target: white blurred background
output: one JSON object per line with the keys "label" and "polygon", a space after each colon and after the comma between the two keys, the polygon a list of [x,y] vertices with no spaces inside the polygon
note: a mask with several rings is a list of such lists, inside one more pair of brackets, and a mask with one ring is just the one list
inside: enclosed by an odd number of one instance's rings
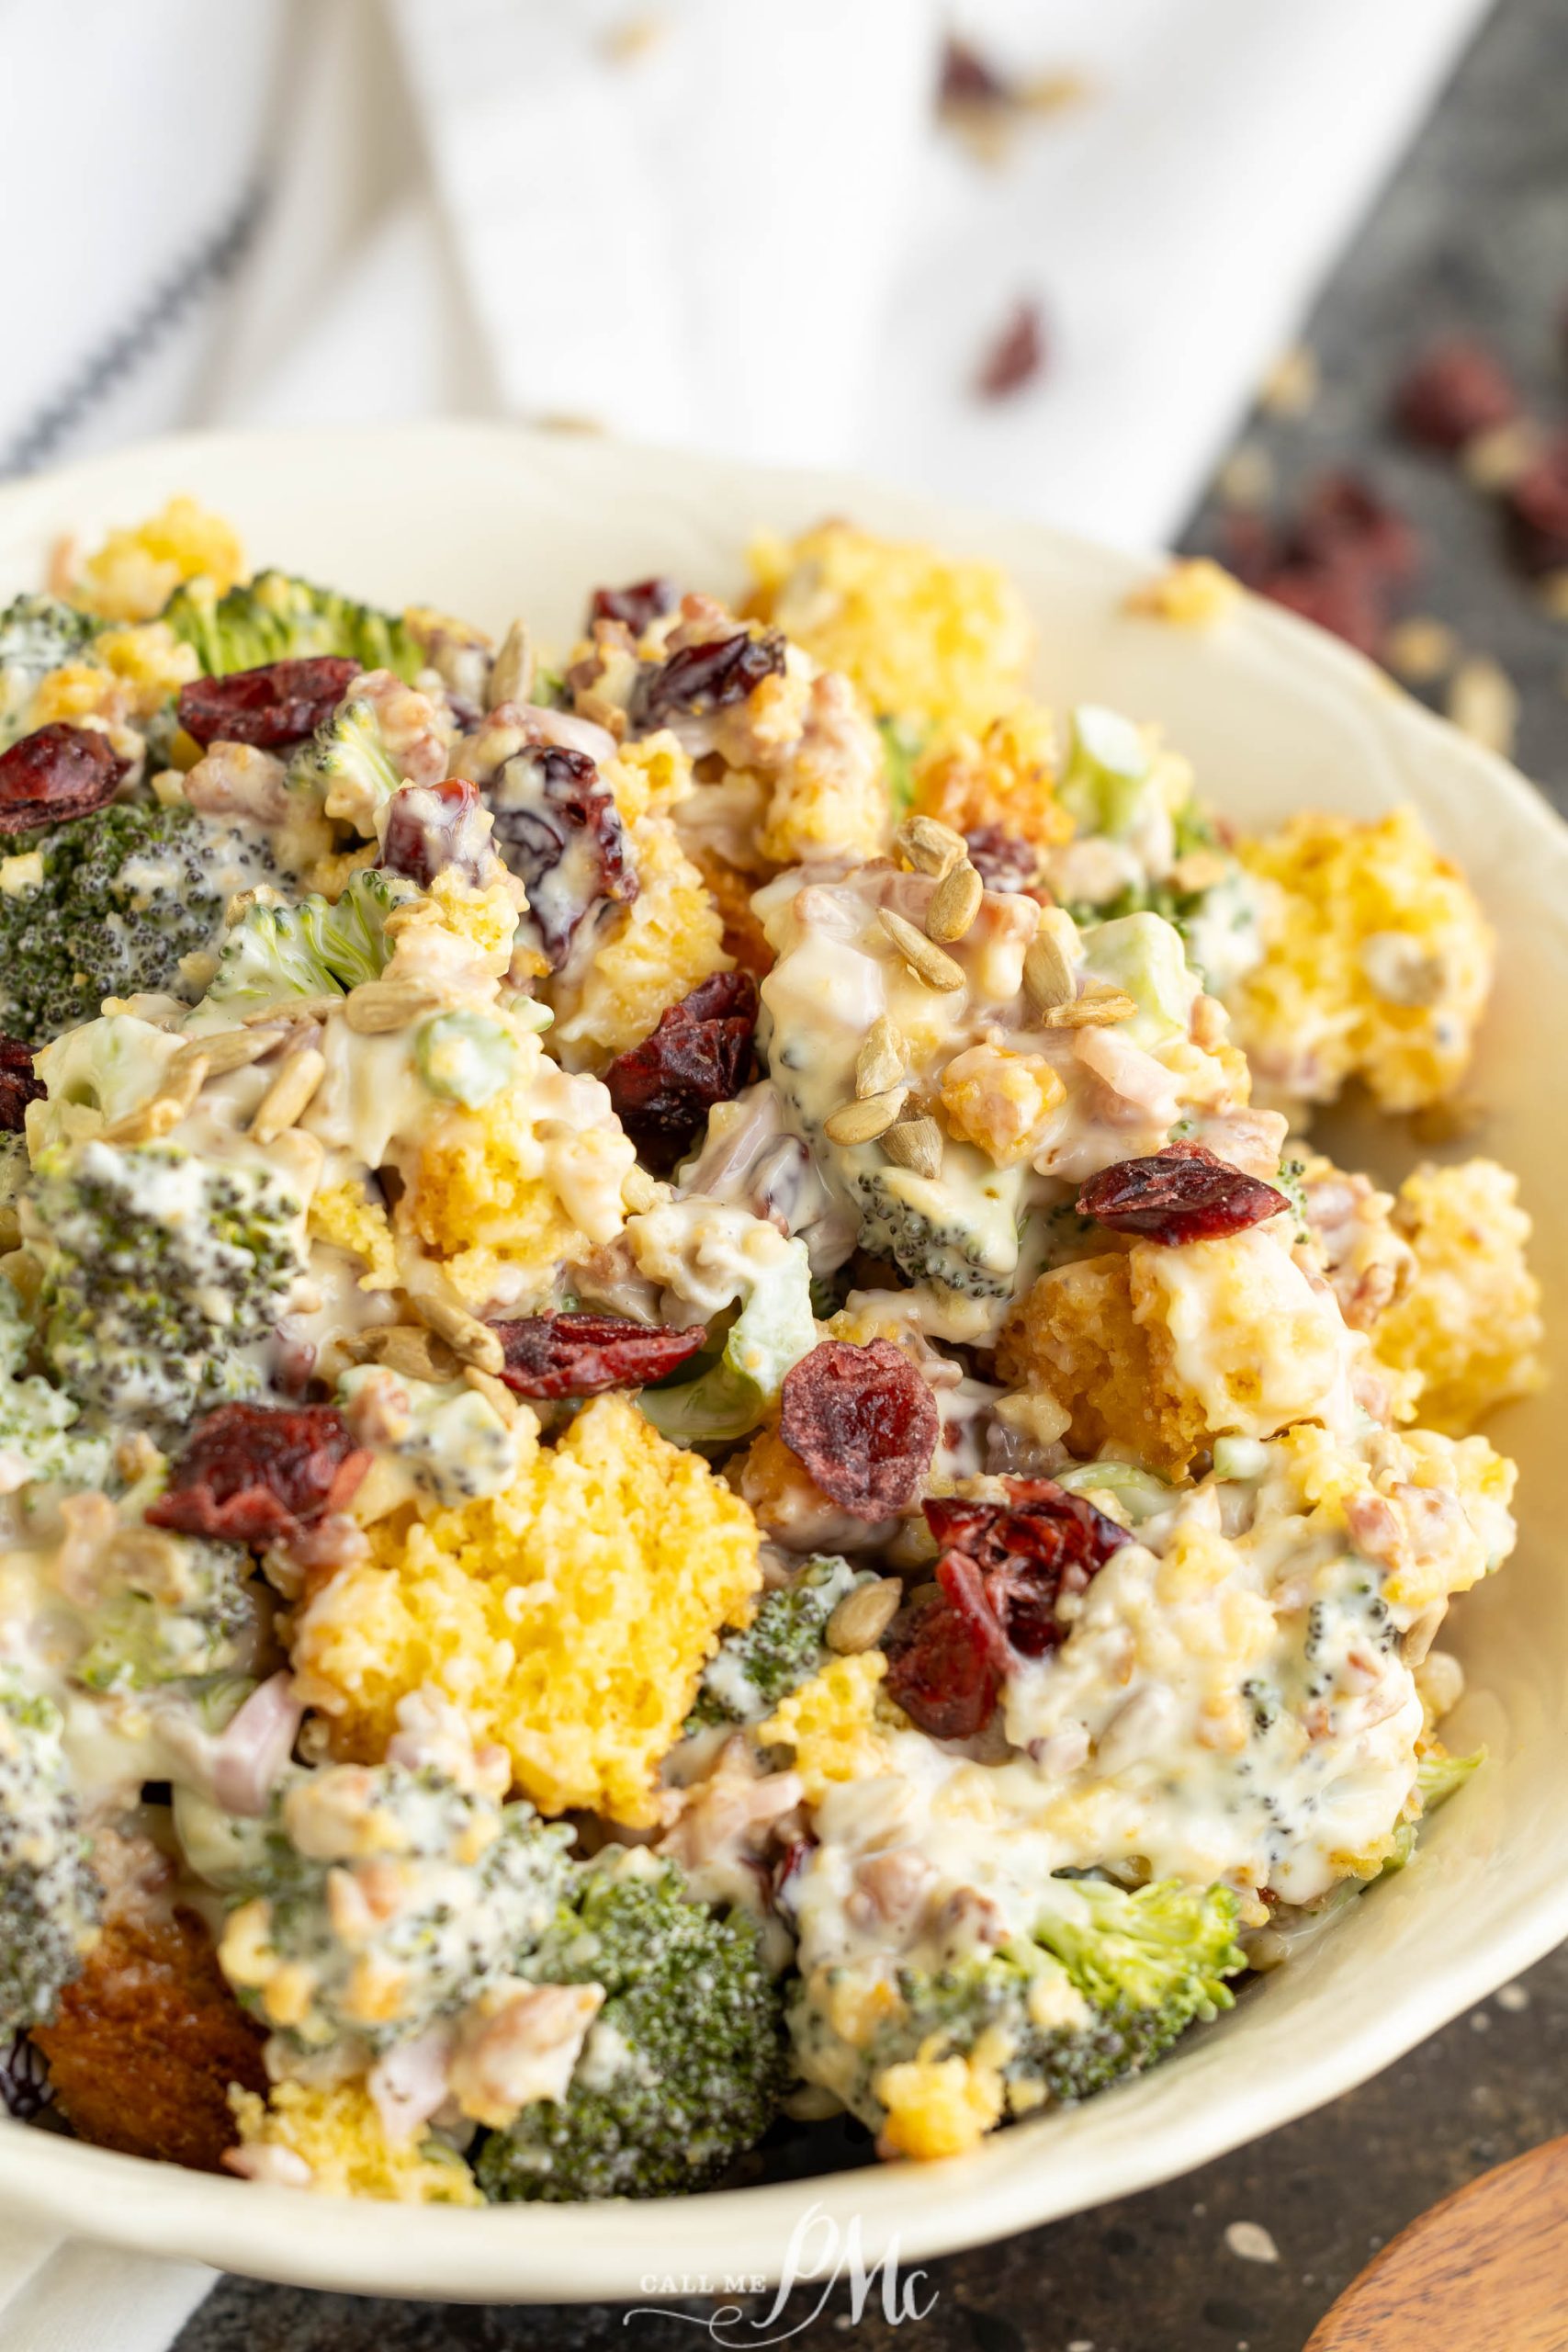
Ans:
{"label": "white blurred background", "polygon": [[0,340],[0,472],[20,472],[170,427],[503,413],[768,459],[845,466],[1141,544],[1169,536],[1489,5],[1483,0],[0,0],[10,107],[0,164],[5,217],[45,231],[7,239],[7,330]]}

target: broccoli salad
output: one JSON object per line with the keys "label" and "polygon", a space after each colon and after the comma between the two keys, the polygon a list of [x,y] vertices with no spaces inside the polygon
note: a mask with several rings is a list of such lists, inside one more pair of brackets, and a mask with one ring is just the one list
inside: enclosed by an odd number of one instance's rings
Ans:
{"label": "broccoli salad", "polygon": [[[1476,1424],[1538,1382],[1539,1305],[1512,1176],[1488,1159],[1417,1164],[1393,1193],[1314,1148],[1312,1113],[1353,1088],[1387,1114],[1437,1119],[1465,1072],[1494,951],[1475,899],[1408,810],[1359,822],[1305,810],[1261,839],[1237,833],[1145,716],[1033,701],[1028,616],[1000,572],[836,524],[756,548],[739,600],[658,578],[594,587],[575,644],[370,605],[245,559],[223,521],[180,497],[0,613],[0,2005],[11,2113],[113,2149],[320,2192],[458,2204],[662,2196],[868,2153],[931,2160],[1131,2076],[1224,2011],[1359,1890],[1421,1858],[1423,1821],[1483,1760],[1443,1736],[1463,1675],[1440,1639],[1450,1602],[1508,1557],[1514,1473]],[[1137,627],[1181,626],[1211,593],[1146,595]]]}

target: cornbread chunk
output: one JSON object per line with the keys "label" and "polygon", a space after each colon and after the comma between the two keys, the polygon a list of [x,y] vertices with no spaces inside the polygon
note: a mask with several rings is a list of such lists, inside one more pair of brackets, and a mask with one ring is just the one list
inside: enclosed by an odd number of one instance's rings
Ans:
{"label": "cornbread chunk", "polygon": [[1072,820],[1056,797],[1055,722],[1049,712],[1038,705],[1025,704],[996,720],[979,735],[964,731],[941,739],[916,766],[915,800],[919,809],[966,835],[992,827],[1047,848],[1066,842],[1073,832]]}
{"label": "cornbread chunk", "polygon": [[[878,1731],[879,1686],[886,1674],[886,1661],[878,1650],[832,1658],[817,1675],[786,1696],[757,1735],[762,1744],[790,1747],[807,1803],[819,1803],[832,1785],[874,1777],[886,1768],[886,1751]],[[889,1710],[893,1723],[904,1720],[897,1709]]]}
{"label": "cornbread chunk", "polygon": [[724,921],[701,872],[683,851],[671,819],[649,816],[632,831],[632,847],[639,885],[637,896],[621,910],[575,985],[558,985],[550,991],[558,1020],[551,1042],[568,1066],[601,1068],[652,1033],[661,1014],[712,974],[732,968],[724,943]]}
{"label": "cornbread chunk", "polygon": [[676,1739],[723,1625],[745,1623],[761,1580],[758,1531],[750,1511],[697,1455],[668,1443],[625,1396],[606,1396],[585,1407],[553,1450],[524,1433],[520,1474],[511,1488],[413,1521],[401,1514],[367,1531],[368,1557],[336,1575],[295,1620],[293,1656],[299,1692],[330,1717],[335,1753],[364,1761],[381,1757],[396,1728],[398,1702],[425,1685],[459,1709],[475,1740],[496,1741],[511,1758],[515,1783],[547,1814],[587,1806],[637,1826],[657,1820],[656,1767]]}
{"label": "cornbread chunk", "polygon": [[998,1369],[1005,1383],[1044,1392],[1073,1417],[1066,1441],[1075,1452],[1092,1453],[1108,1445],[1127,1450],[1166,1476],[1179,1476],[1217,1434],[1266,1437],[1341,1404],[1367,1342],[1345,1327],[1331,1291],[1313,1284],[1278,1238],[1256,1229],[1171,1249],[1141,1242],[1123,1254],[1081,1260],[1043,1274],[1003,1327]]}
{"label": "cornbread chunk", "polygon": [[1418,1417],[1436,1430],[1461,1436],[1495,1405],[1539,1389],[1544,1377],[1539,1351],[1543,1333],[1540,1286],[1525,1262],[1531,1221],[1517,1203],[1517,1179],[1493,1160],[1477,1159],[1458,1166],[1420,1166],[1402,1183],[1393,1209],[1392,1226],[1415,1254],[1416,1277],[1371,1328],[1376,1355],[1393,1370],[1419,1377]]}
{"label": "cornbread chunk", "polygon": [[874,712],[921,716],[932,724],[978,729],[1021,699],[1032,649],[1032,628],[1021,596],[998,567],[984,561],[943,558],[923,546],[883,539],[842,521],[829,521],[789,542],[763,537],[750,548],[757,609],[826,667],[844,673],[857,685]]}
{"label": "cornbread chunk", "polygon": [[403,2203],[480,2206],[485,2201],[465,2161],[424,2126],[398,2144],[389,2141],[379,2111],[362,2079],[321,2086],[285,2079],[265,2098],[253,2090],[236,2090],[231,2104],[241,2141],[228,2154],[229,2168],[254,2177],[337,2196],[357,2196]]}
{"label": "cornbread chunk", "polygon": [[1303,811],[1273,835],[1239,843],[1239,854],[1249,871],[1272,888],[1265,917],[1266,953],[1228,998],[1238,1039],[1251,1061],[1258,1098],[1303,1104],[1332,1102],[1351,1077],[1362,1080],[1382,1109],[1412,1111],[1448,1094],[1463,1075],[1492,980],[1495,941],[1477,901],[1457,867],[1438,854],[1416,814],[1406,808],[1371,823]]}
{"label": "cornbread chunk", "polygon": [[245,576],[248,569],[240,540],[231,526],[187,496],[175,496],[155,514],[138,526],[113,530],[85,563],[74,601],[109,620],[138,622],[153,619],[181,582],[199,576],[209,581],[220,596]]}
{"label": "cornbread chunk", "polygon": [[1206,1442],[1206,1426],[1198,1400],[1180,1392],[1170,1373],[1170,1339],[1160,1327],[1142,1324],[1134,1314],[1130,1251],[1077,1260],[1043,1274],[1004,1323],[998,1349],[998,1374],[1007,1386],[1045,1394],[1071,1417],[1066,1441],[1077,1454],[1090,1455],[1108,1446],[1124,1448],[1166,1476],[1179,1476]]}

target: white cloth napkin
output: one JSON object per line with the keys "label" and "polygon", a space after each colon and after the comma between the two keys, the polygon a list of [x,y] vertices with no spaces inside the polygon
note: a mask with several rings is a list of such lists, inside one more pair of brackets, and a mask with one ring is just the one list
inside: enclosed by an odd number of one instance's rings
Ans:
{"label": "white cloth napkin", "polygon": [[[987,56],[1021,73],[1076,70],[1089,85],[1082,103],[1022,129],[1005,168],[987,169],[931,119],[944,11],[923,0],[675,0],[649,14],[649,46],[616,59],[623,0],[387,0],[416,132],[397,196],[322,290],[313,319],[269,339],[270,356],[228,385],[220,413],[254,422],[473,411],[591,420],[623,435],[766,460],[844,465],[1138,544],[1174,533],[1269,364],[1295,333],[1325,273],[1490,0],[1315,0],[1309,10],[1250,0],[970,0],[961,18]],[[977,401],[972,381],[982,349],[1024,297],[1041,300],[1051,350],[1043,377],[1004,403]],[[309,134],[286,150],[280,186],[320,171],[320,140]],[[273,245],[297,242],[278,216]],[[356,72],[340,37],[336,70]]]}
{"label": "white cloth napkin", "polygon": [[[47,188],[51,235],[7,250],[9,334],[0,353],[0,443],[48,417],[197,242],[233,216],[267,153],[268,210],[228,297],[197,299],[150,351],[85,396],[48,449],[63,456],[180,423],[327,423],[454,412],[590,418],[625,435],[775,461],[846,465],[1147,546],[1175,531],[1269,359],[1282,345],[1490,0],[965,0],[959,17],[989,53],[1022,71],[1080,70],[1093,87],[1082,106],[1026,130],[1007,170],[987,172],[931,122],[944,6],[930,0],[7,0],[4,19],[13,87],[72,88],[78,125],[69,175],[56,169],[57,108],[16,108],[0,157],[0,197],[18,220]],[[163,2352],[210,2284],[213,2274],[0,2224],[0,2346],[20,2352]],[[977,403],[970,387],[981,348],[1022,296],[1042,300],[1052,349],[1047,371],[1004,405]],[[177,157],[148,127],[178,124]]]}
{"label": "white cloth napkin", "polygon": [[0,2344],[6,2352],[164,2352],[215,2282],[215,2274],[206,2267],[186,2265],[56,2238],[29,2223],[0,2222]]}

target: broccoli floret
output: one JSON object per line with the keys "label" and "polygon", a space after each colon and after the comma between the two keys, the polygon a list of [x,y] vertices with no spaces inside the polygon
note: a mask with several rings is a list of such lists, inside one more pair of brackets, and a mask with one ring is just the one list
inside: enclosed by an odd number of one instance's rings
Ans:
{"label": "broccoli floret", "polygon": [[240,1997],[300,2054],[347,2043],[351,2052],[378,2052],[417,2035],[436,2018],[458,2011],[537,1945],[556,1917],[568,1877],[566,1826],[543,1825],[526,1803],[500,1806],[434,1769],[388,1763],[375,1767],[338,1766],[296,1775],[273,1799],[262,1838],[236,1838],[227,1876],[238,1902],[220,1947],[220,1962]]}
{"label": "broccoli floret", "polygon": [[377,814],[404,780],[387,745],[375,705],[364,695],[345,699],[290,763],[290,786],[315,794],[328,818],[350,823],[366,839],[375,835]]}
{"label": "broccoli floret", "polygon": [[413,884],[375,867],[355,871],[336,903],[312,894],[289,906],[253,905],[229,934],[220,953],[218,968],[202,1009],[220,1010],[222,1027],[246,1013],[294,996],[330,995],[379,977],[392,951],[384,931],[388,914],[416,894]]}
{"label": "broccoli floret", "polygon": [[987,2060],[1000,2074],[1010,2116],[1032,2112],[1045,2100],[1079,2101],[1158,2059],[1192,2022],[1233,2005],[1225,1978],[1247,1966],[1235,1939],[1235,1897],[1223,1885],[1202,1890],[1168,1880],[1132,1892],[1100,1879],[1053,1881],[1053,1900],[1031,1937],[993,1951],[966,1951],[930,1967],[902,1967],[896,1979],[901,2006],[876,2024],[858,2052],[839,2044],[822,2012],[822,1997],[840,1971],[821,1970],[797,1986],[789,2018],[805,2070],[814,2079],[829,2079],[852,2110],[875,2130],[886,2120],[874,2086],[886,2068],[911,2060],[970,2054],[985,2037]]}
{"label": "broccoli floret", "polygon": [[244,1351],[271,1332],[303,1262],[299,1203],[280,1177],[267,1169],[210,1163],[177,1148],[159,1145],[123,1148],[95,1138],[74,1147],[53,1147],[41,1158],[31,1204],[45,1235],[39,1310],[45,1363],[73,1398],[107,1419],[139,1419],[165,1435],[212,1406],[255,1394],[264,1384],[257,1363]]}
{"label": "broccoli floret", "polygon": [[706,1666],[687,1727],[689,1731],[724,1724],[758,1721],[773,1711],[782,1700],[818,1671],[824,1659],[823,1630],[838,1603],[860,1582],[874,1579],[857,1572],[840,1556],[824,1556],[809,1560],[792,1584],[765,1593],[749,1626],[726,1636],[716,1657]]}
{"label": "broccoli floret", "polygon": [[1393,1849],[1381,1866],[1385,1875],[1407,1867],[1417,1854],[1421,1832],[1427,1820],[1462,1787],[1486,1759],[1488,1752],[1483,1746],[1466,1757],[1455,1756],[1435,1740],[1419,1759],[1416,1785],[1421,1809],[1417,1817],[1399,1823],[1393,1834]]}
{"label": "broccoli floret", "polygon": [[975,1161],[977,1171],[961,1183],[952,1182],[946,1166],[942,1177],[930,1178],[886,1161],[863,1146],[842,1152],[841,1164],[860,1214],[860,1246],[873,1255],[891,1259],[911,1282],[936,1281],[967,1295],[1005,1297],[1011,1294],[1018,1262],[1021,1175],[1018,1169],[993,1169],[964,1146],[949,1146],[947,1161]]}
{"label": "broccoli floret", "polygon": [[222,675],[288,659],[329,656],[355,659],[362,669],[387,668],[412,681],[425,660],[418,639],[405,620],[275,570],[267,570],[218,598],[209,581],[198,578],[177,588],[162,616],[178,638],[193,646],[208,674]]}
{"label": "broccoli floret", "polygon": [[73,1669],[75,1679],[87,1689],[103,1691],[141,1690],[167,1682],[229,1673],[243,1664],[254,1645],[259,1623],[257,1602],[246,1577],[251,1565],[247,1554],[229,1544],[169,1536],[144,1555],[127,1546],[118,1579],[92,1613],[89,1644]]}
{"label": "broccoli floret", "polygon": [[67,1783],[60,1711],[47,1696],[29,1694],[10,1679],[0,1687],[0,2025],[8,2032],[51,2019],[60,1989],[77,1973],[101,1914],[101,1888],[86,1859],[86,1846]]}
{"label": "broccoli floret", "polygon": [[1235,1939],[1237,1906],[1233,1893],[1220,1884],[1201,1891],[1178,1881],[1163,1881],[1132,1891],[1100,1879],[1072,1882],[1075,1903],[1045,1917],[1035,1928],[1035,1939],[1056,1958],[1094,2014],[1086,2025],[1048,2033],[1043,2063],[1048,2086],[1058,2099],[1086,2098],[1124,2074],[1140,2070],[1164,2053],[1195,2018],[1207,2019],[1234,2004],[1225,1979],[1247,1964]]}
{"label": "broccoli floret", "polygon": [[108,1470],[110,1449],[107,1439],[79,1433],[74,1427],[80,1417],[80,1407],[41,1377],[25,1374],[23,1368],[34,1337],[11,1283],[0,1279],[0,1491],[9,1492],[30,1481],[51,1481],[79,1487],[101,1485]]}
{"label": "broccoli floret", "polygon": [[181,959],[218,946],[227,897],[234,890],[275,872],[258,828],[213,822],[190,809],[121,803],[85,818],[23,836],[0,836],[0,858],[29,862],[8,869],[9,888],[0,894],[0,1028],[39,1045],[96,1016],[105,997],[161,991],[191,1000],[200,991],[181,975]]}
{"label": "broccoli floret", "polygon": [[0,614],[0,747],[9,742],[25,723],[26,709],[38,684],[49,672],[78,658],[91,642],[98,626],[91,616],[57,599],[44,594],[21,594]]}
{"label": "broccoli floret", "polygon": [[507,2130],[491,2134],[476,2165],[480,2186],[491,2199],[564,2201],[684,2193],[705,2188],[762,2135],[772,2120],[785,2079],[779,1992],[761,1958],[759,1929],[745,1913],[719,1916],[688,1899],[680,1869],[637,1849],[609,1849],[575,1871],[573,1887],[555,1924],[520,1973],[540,1984],[600,1984],[605,1994],[564,2100],[539,2100],[525,2106]]}
{"label": "broccoli floret", "polygon": [[742,1304],[716,1352],[706,1347],[692,1361],[690,1376],[640,1392],[639,1408],[665,1436],[687,1447],[729,1443],[757,1428],[778,1394],[785,1374],[818,1343],[811,1301],[809,1260],[805,1243],[794,1238],[772,1262],[754,1268],[741,1279]]}

